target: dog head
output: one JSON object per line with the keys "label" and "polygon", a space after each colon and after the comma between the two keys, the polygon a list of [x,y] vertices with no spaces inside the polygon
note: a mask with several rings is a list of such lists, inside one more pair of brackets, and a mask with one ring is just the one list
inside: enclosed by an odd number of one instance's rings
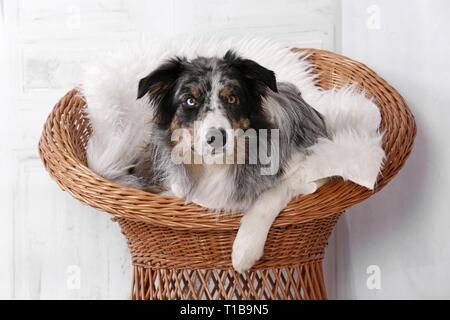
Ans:
{"label": "dog head", "polygon": [[277,92],[276,78],[274,72],[265,68],[254,61],[242,58],[232,51],[228,51],[222,58],[213,58],[199,57],[189,61],[185,58],[175,57],[165,62],[139,82],[138,99],[146,95],[153,102],[155,109],[154,122],[173,133],[180,128],[188,131],[193,139],[191,149],[200,154],[224,154],[232,152],[234,146],[230,143],[235,129],[267,129],[268,125],[261,105],[268,89]]}

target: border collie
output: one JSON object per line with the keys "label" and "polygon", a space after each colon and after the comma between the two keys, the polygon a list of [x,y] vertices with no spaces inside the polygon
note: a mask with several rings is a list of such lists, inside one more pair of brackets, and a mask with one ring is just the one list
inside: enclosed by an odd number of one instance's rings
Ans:
{"label": "border collie", "polygon": [[323,117],[303,100],[300,91],[290,83],[277,83],[274,72],[265,68],[254,61],[239,56],[231,50],[222,57],[200,57],[190,60],[180,57],[175,57],[165,62],[139,82],[137,99],[146,98],[153,113],[152,134],[149,142],[130,172],[130,177],[139,182],[140,189],[154,192],[167,191],[177,196],[217,211],[243,211],[244,215],[233,246],[232,261],[234,269],[239,272],[247,271],[262,256],[267,235],[274,220],[294,196],[308,192],[302,183],[301,164],[310,147],[327,134]]}

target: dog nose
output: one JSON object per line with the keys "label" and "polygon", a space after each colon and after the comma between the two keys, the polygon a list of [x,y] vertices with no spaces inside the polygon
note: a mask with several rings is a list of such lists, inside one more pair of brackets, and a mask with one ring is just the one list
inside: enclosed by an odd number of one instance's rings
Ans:
{"label": "dog nose", "polygon": [[211,128],[207,131],[206,138],[206,142],[211,146],[215,148],[220,148],[226,145],[227,136],[226,133],[225,129],[221,128]]}

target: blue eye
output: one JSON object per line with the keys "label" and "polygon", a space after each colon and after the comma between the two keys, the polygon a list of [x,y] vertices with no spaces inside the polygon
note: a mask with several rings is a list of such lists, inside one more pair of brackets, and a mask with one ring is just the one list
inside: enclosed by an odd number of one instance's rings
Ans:
{"label": "blue eye", "polygon": [[185,104],[191,107],[196,106],[197,102],[196,99],[195,99],[191,97],[187,99],[186,99],[185,103],[187,103]]}

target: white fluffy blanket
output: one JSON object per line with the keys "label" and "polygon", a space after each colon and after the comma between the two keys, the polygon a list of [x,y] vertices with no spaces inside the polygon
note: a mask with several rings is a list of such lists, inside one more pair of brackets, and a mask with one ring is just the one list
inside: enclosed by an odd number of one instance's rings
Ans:
{"label": "white fluffy blanket", "polygon": [[[378,130],[381,118],[377,106],[362,93],[351,87],[324,91],[315,86],[315,76],[309,72],[310,65],[305,57],[281,45],[268,40],[254,39],[203,39],[201,40],[145,41],[102,57],[93,65],[88,68],[81,88],[88,104],[88,115],[92,124],[93,132],[87,148],[88,163],[91,169],[105,178],[119,176],[127,170],[137,153],[146,141],[151,115],[144,99],[136,100],[138,82],[160,64],[162,60],[175,55],[190,57],[200,56],[222,56],[231,48],[244,57],[252,59],[275,72],[278,81],[291,82],[299,88],[304,99],[324,116],[331,139],[322,139],[312,147],[313,151],[301,165],[305,181],[305,186],[315,186],[314,181],[331,176],[339,176],[352,181],[369,189],[373,189],[384,158],[384,152],[381,145],[382,135]],[[305,187],[310,193],[316,189]]]}

